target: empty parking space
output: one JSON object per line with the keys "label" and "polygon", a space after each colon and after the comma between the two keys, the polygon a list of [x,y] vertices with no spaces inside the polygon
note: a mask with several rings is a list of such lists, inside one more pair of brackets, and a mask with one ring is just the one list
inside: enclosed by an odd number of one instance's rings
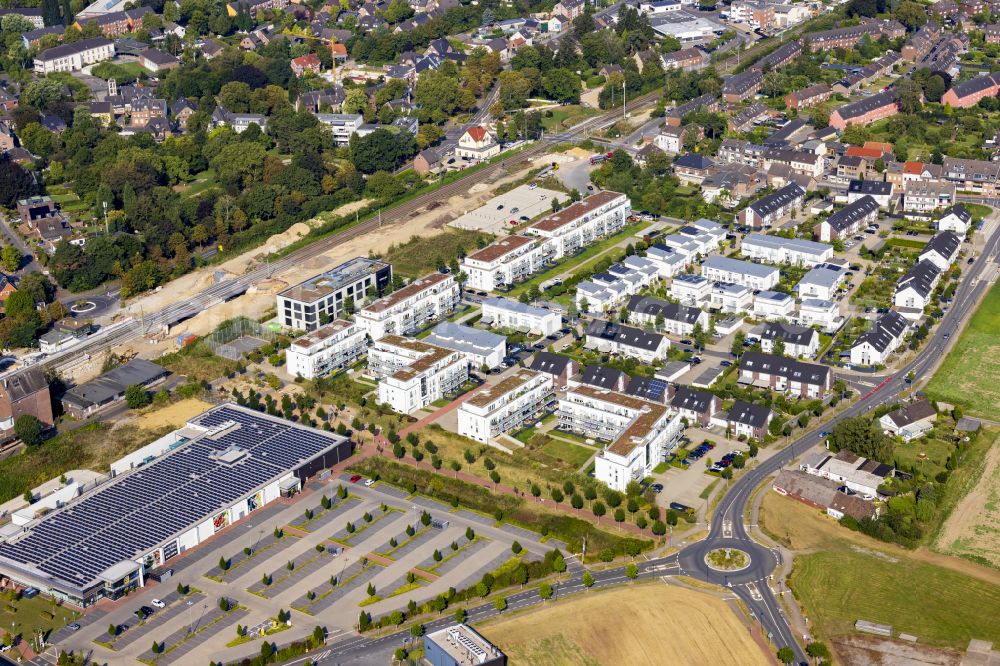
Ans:
{"label": "empty parking space", "polygon": [[569,196],[558,191],[537,187],[533,189],[528,185],[522,185],[506,193],[494,197],[478,208],[468,212],[451,222],[450,225],[458,228],[484,231],[489,233],[498,234],[511,227],[510,220],[518,224],[551,210],[551,202],[554,197],[566,202]]}

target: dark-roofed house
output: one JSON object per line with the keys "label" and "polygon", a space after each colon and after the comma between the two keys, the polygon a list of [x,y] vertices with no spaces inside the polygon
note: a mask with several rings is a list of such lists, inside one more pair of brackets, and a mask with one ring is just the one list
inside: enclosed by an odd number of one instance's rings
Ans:
{"label": "dark-roofed house", "polygon": [[984,75],[956,83],[941,97],[941,104],[950,106],[954,108],[967,108],[975,105],[982,99],[989,97],[996,97],[1000,89],[997,79],[997,75]]}
{"label": "dark-roofed house", "polygon": [[888,208],[893,197],[894,191],[894,184],[890,182],[875,180],[851,180],[848,186],[848,203],[852,203],[866,196],[870,196],[883,208]]}
{"label": "dark-roofed house", "polygon": [[865,195],[844,207],[816,225],[813,230],[814,236],[818,241],[829,242],[845,238],[858,233],[862,228],[876,221],[878,217],[879,204],[871,195]]}
{"label": "dark-roofed house", "polygon": [[923,310],[930,302],[933,291],[940,279],[942,272],[933,262],[925,259],[917,262],[897,283],[893,301],[900,314],[912,321],[919,320],[923,315]]}
{"label": "dark-roofed house", "polygon": [[918,261],[930,261],[942,271],[948,270],[956,259],[960,250],[962,239],[955,233],[951,231],[941,231],[936,234],[926,245],[918,256]]}
{"label": "dark-roofed house", "polygon": [[622,371],[602,364],[591,364],[586,367],[579,379],[580,383],[596,388],[619,392],[623,392],[627,386],[630,379],[628,375]]}
{"label": "dark-roofed house", "polygon": [[0,437],[5,439],[13,435],[14,422],[22,415],[34,415],[44,426],[51,426],[54,421],[51,397],[48,383],[41,369],[36,367],[13,373],[0,378]]}
{"label": "dark-roofed house", "polygon": [[710,158],[700,154],[693,153],[690,153],[677,157],[674,162],[674,171],[680,181],[684,184],[700,184],[706,177],[715,165],[714,161]]}
{"label": "dark-roofed house", "polygon": [[416,173],[422,176],[426,176],[440,167],[440,157],[435,150],[428,148],[418,153],[413,162],[413,168]]}
{"label": "dark-roofed house", "polygon": [[937,229],[940,231],[951,231],[964,237],[967,233],[972,223],[972,214],[961,204],[955,204],[946,210],[937,222]]}
{"label": "dark-roofed house", "polygon": [[741,224],[757,229],[769,227],[782,218],[802,207],[805,195],[805,191],[797,184],[791,182],[777,191],[752,203],[739,213],[739,220]]}
{"label": "dark-roofed house", "polygon": [[829,117],[829,125],[841,131],[851,125],[860,124],[870,124],[878,120],[892,116],[898,113],[899,105],[895,90],[891,89],[844,105],[835,110]]}
{"label": "dark-roofed house", "polygon": [[530,364],[529,369],[545,373],[553,376],[556,387],[562,387],[566,386],[569,378],[577,374],[579,370],[578,363],[570,357],[564,356],[552,352],[542,351],[538,351],[534,356]]}
{"label": "dark-roofed house", "polygon": [[826,452],[821,452],[808,457],[801,462],[800,467],[802,471],[846,485],[848,489],[860,494],[865,498],[873,499],[879,496],[878,488],[885,483],[886,479],[896,475],[893,466],[859,456],[845,449],[833,455]]}
{"label": "dark-roofed house", "polygon": [[695,326],[699,323],[706,332],[709,326],[709,315],[700,308],[682,305],[653,297],[638,295],[632,295],[627,306],[630,324],[645,325],[652,324],[665,331],[677,335],[692,335]]}
{"label": "dark-roofed house", "polygon": [[113,369],[88,382],[69,389],[62,398],[62,404],[65,411],[76,418],[85,418],[124,397],[127,388],[132,385],[149,387],[164,379],[169,373],[166,369],[151,362],[136,358],[123,365]]}
{"label": "dark-roofed house", "polygon": [[647,363],[665,359],[671,342],[661,334],[647,332],[637,328],[625,326],[602,320],[593,320],[585,330],[586,339],[585,346],[606,353],[639,359]]}
{"label": "dark-roofed house", "polygon": [[764,326],[760,336],[763,352],[772,353],[778,340],[784,344],[785,356],[813,358],[819,349],[819,335],[814,329],[798,325],[780,322],[767,322]]}
{"label": "dark-roofed house", "polygon": [[722,92],[722,96],[725,101],[731,103],[737,103],[750,98],[754,96],[759,90],[763,81],[763,74],[761,70],[757,69],[752,69],[745,72],[726,78],[723,83]]}
{"label": "dark-roofed house", "polygon": [[153,72],[159,72],[180,67],[180,60],[174,56],[165,52],[155,49],[147,49],[138,55],[140,65]]}
{"label": "dark-roofed house", "polygon": [[851,363],[855,365],[872,365],[883,364],[888,357],[901,343],[909,325],[904,317],[897,312],[891,310],[878,317],[873,325],[856,339],[850,350]]}
{"label": "dark-roofed house", "polygon": [[815,105],[825,101],[831,96],[831,88],[823,82],[788,94],[784,98],[785,103],[788,108],[799,109]]}
{"label": "dark-roofed house", "polygon": [[792,358],[754,352],[747,352],[741,357],[739,383],[785,392],[802,397],[816,398],[821,396],[831,389],[833,380],[830,368],[822,365],[806,363]]}
{"label": "dark-roofed house", "polygon": [[56,46],[41,52],[34,58],[34,70],[36,74],[47,74],[55,72],[70,72],[79,70],[88,65],[111,59],[115,56],[115,44],[102,37],[82,40],[73,43]]}
{"label": "dark-roofed house", "polygon": [[671,387],[671,393],[669,402],[670,406],[678,411],[679,415],[690,423],[697,423],[704,427],[709,425],[712,415],[718,411],[719,403],[718,398],[709,391],[703,391],[683,386]]}
{"label": "dark-roofed house", "polygon": [[838,490],[840,486],[838,482],[809,474],[803,471],[786,469],[781,471],[772,484],[773,489],[780,494],[793,498],[807,505],[826,510],[831,517],[838,520],[848,515],[857,520],[877,516],[877,509],[873,504],[855,495],[848,495]]}
{"label": "dark-roofed house", "polygon": [[682,125],[685,116],[702,108],[709,112],[714,113],[718,112],[720,108],[720,101],[717,96],[709,94],[705,94],[667,111],[665,117],[667,125],[676,126]]}
{"label": "dark-roofed house", "polygon": [[752,438],[758,441],[763,441],[767,434],[768,426],[773,416],[772,410],[768,406],[754,404],[741,400],[735,400],[733,405],[727,417],[727,426],[732,437],[743,437]]}
{"label": "dark-roofed house", "polygon": [[905,442],[919,437],[932,429],[937,416],[937,412],[933,404],[926,400],[919,400],[882,416],[879,420],[880,427],[887,433],[901,437]]}

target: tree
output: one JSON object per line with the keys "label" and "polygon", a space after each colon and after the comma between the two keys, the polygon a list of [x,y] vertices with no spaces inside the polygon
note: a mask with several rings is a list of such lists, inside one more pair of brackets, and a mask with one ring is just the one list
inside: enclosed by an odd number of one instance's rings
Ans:
{"label": "tree", "polygon": [[919,84],[911,79],[904,77],[897,82],[894,86],[898,102],[899,109],[902,113],[911,114],[918,113],[921,108],[921,101],[922,91]]}
{"label": "tree", "polygon": [[140,409],[146,406],[150,403],[150,398],[148,393],[143,385],[133,384],[127,387],[125,394],[126,403],[130,409]]}
{"label": "tree", "polygon": [[823,642],[815,641],[806,646],[806,654],[815,659],[830,659],[831,655],[828,647]]}
{"label": "tree", "polygon": [[592,511],[594,515],[598,518],[598,523],[602,516],[606,514],[606,507],[602,502],[598,501],[593,503],[592,507]]}
{"label": "tree", "polygon": [[494,602],[494,606],[498,613],[502,613],[507,607],[507,600],[503,597],[497,597]]}
{"label": "tree", "polygon": [[33,415],[29,414],[23,414],[18,416],[14,423],[14,428],[15,436],[23,442],[26,446],[31,447],[36,446],[41,443],[44,427],[41,421]]}
{"label": "tree", "polygon": [[0,160],[0,206],[8,208],[14,208],[18,200],[32,195],[35,191],[35,182],[31,174],[18,164],[6,157]]}
{"label": "tree", "polygon": [[367,110],[369,102],[368,97],[363,88],[353,87],[345,90],[345,99],[342,105],[343,113],[356,114],[360,114]]}
{"label": "tree", "polygon": [[544,600],[551,599],[553,592],[552,586],[548,583],[542,583],[539,589],[539,593],[540,597]]}
{"label": "tree", "polygon": [[873,419],[861,415],[854,417],[843,419],[835,424],[828,441],[832,449],[839,451],[845,449],[863,457],[872,459],[880,462],[891,463],[894,447],[892,439],[884,434]]}
{"label": "tree", "polygon": [[636,579],[638,575],[638,569],[636,563],[629,563],[626,567],[625,572],[627,577],[632,580]]}
{"label": "tree", "polygon": [[746,338],[746,334],[741,330],[737,331],[734,337],[731,347],[731,351],[732,355],[738,358],[742,355]]}
{"label": "tree", "polygon": [[4,246],[0,252],[0,263],[8,273],[13,273],[19,269],[22,255],[20,251],[16,248],[12,246]]}
{"label": "tree", "polygon": [[775,338],[772,342],[772,353],[777,356],[785,356],[785,344],[784,340],[780,338]]}
{"label": "tree", "polygon": [[695,347],[700,350],[704,350],[708,335],[701,323],[697,322],[694,326],[692,332],[692,337]]}
{"label": "tree", "polygon": [[585,587],[589,588],[593,586],[595,582],[593,575],[589,571],[585,571],[583,575],[582,582]]}
{"label": "tree", "polygon": [[786,646],[781,648],[777,650],[776,654],[778,661],[784,664],[792,664],[795,660],[795,654],[792,648]]}
{"label": "tree", "polygon": [[454,616],[455,622],[459,624],[463,624],[466,620],[467,616],[467,612],[462,608],[458,608],[455,612]]}
{"label": "tree", "polygon": [[928,14],[925,8],[918,3],[911,0],[903,0],[896,8],[893,12],[893,17],[905,26],[908,30],[913,31],[925,25],[928,19]]}

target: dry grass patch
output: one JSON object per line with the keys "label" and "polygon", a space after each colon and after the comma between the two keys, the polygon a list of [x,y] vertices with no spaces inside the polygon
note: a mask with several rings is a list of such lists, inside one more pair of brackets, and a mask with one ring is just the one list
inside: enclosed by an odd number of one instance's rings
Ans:
{"label": "dry grass patch", "polygon": [[179,428],[188,422],[191,418],[208,410],[212,405],[202,400],[194,398],[187,398],[158,409],[156,407],[151,411],[144,413],[131,422],[130,427],[136,427],[144,429],[158,429],[168,427]]}

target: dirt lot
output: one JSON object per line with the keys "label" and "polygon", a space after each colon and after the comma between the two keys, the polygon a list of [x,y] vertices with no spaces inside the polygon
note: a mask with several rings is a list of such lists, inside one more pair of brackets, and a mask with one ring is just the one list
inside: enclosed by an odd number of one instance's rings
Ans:
{"label": "dirt lot", "polygon": [[565,602],[554,603],[537,610],[478,626],[479,631],[503,650],[512,665],[527,664],[534,666],[677,664],[768,664],[772,663],[724,601],[710,595],[656,582],[607,592],[589,593]]}
{"label": "dirt lot", "polygon": [[129,423],[141,429],[153,430],[168,426],[179,428],[191,418],[209,409],[212,405],[199,399],[191,398],[174,403],[162,408],[156,408],[152,411],[141,415]]}
{"label": "dirt lot", "polygon": [[945,523],[935,546],[943,552],[959,555],[976,555],[984,558],[1000,569],[1000,437],[987,452],[984,462],[982,474],[978,482],[966,496],[961,500]]}
{"label": "dirt lot", "polygon": [[834,648],[842,658],[842,663],[846,666],[958,666],[961,660],[961,655],[953,651],[922,646],[871,636],[847,636],[833,641]]}

